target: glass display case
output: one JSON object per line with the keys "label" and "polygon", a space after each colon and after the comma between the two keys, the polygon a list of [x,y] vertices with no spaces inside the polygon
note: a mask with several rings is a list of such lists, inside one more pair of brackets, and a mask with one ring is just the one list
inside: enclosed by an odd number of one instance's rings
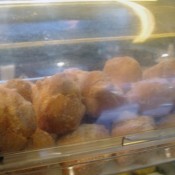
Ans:
{"label": "glass display case", "polygon": [[174,20],[175,12],[175,5],[174,1],[148,0],[137,0],[133,1],[125,0],[113,0],[109,1],[101,0],[68,0],[64,1],[54,0],[19,0],[7,1],[0,1],[0,142],[0,175],[102,175],[120,175],[124,174],[135,175],[172,175],[175,171],[174,167],[175,155],[175,52],[175,24]]}

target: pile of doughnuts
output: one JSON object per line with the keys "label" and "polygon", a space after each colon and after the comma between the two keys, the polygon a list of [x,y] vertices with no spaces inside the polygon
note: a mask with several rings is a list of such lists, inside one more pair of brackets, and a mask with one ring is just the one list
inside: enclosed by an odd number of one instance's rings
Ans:
{"label": "pile of doughnuts", "polygon": [[[10,80],[0,86],[0,153],[15,152],[25,150],[38,149],[60,145],[72,144],[106,138],[111,136],[114,137],[123,136],[140,132],[167,127],[171,127],[175,126],[175,115],[173,115],[175,103],[175,83],[174,79],[175,73],[175,60],[166,60],[144,70],[134,58],[128,57],[116,57],[106,61],[103,70],[87,71],[76,69],[68,69],[62,72],[35,82],[30,82],[25,80],[19,79]],[[78,174],[82,174],[81,167],[86,171],[87,166],[78,167]],[[76,162],[70,162],[62,166],[69,166]],[[79,161],[84,163],[84,160]]]}

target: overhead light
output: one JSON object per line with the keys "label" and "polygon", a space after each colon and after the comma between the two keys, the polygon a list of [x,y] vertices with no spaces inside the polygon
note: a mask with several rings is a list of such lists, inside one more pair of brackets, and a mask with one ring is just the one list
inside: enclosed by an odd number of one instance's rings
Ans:
{"label": "overhead light", "polygon": [[170,55],[168,53],[164,53],[164,55],[163,53],[161,57],[168,57]]}
{"label": "overhead light", "polygon": [[63,62],[58,62],[57,65],[59,67],[61,67],[65,65],[65,63]]}

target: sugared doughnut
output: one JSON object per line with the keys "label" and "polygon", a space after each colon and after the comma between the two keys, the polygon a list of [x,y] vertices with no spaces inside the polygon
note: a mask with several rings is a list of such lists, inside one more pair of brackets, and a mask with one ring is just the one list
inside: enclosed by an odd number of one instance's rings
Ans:
{"label": "sugared doughnut", "polygon": [[114,121],[112,131],[112,136],[123,136],[127,135],[141,132],[146,131],[153,130],[155,128],[155,124],[153,119],[151,117],[145,116],[139,116],[136,118],[134,118],[121,121],[117,121],[116,124]]}
{"label": "sugared doughnut", "polygon": [[106,74],[110,77],[111,81],[115,84],[122,86],[125,84],[140,81],[142,77],[142,70],[139,63],[133,58],[129,57],[116,57],[112,59],[109,59],[105,64],[104,69],[103,69]]}
{"label": "sugared doughnut", "polygon": [[143,72],[143,78],[145,79],[160,78],[171,78],[175,77],[175,59],[168,59],[163,61],[162,61],[159,63],[147,69]]}
{"label": "sugared doughnut", "polygon": [[146,80],[138,82],[134,84],[133,85],[131,89],[127,94],[128,99],[129,103],[134,103],[139,104],[140,108],[141,111],[143,115],[150,115],[154,116],[165,115],[169,114],[173,106],[174,100],[174,87],[165,80],[163,79],[153,79],[151,80]]}
{"label": "sugared doughnut", "polygon": [[35,133],[31,136],[28,142],[26,149],[28,150],[31,149],[29,150],[40,149],[44,148],[53,147],[55,145],[55,141],[54,141],[53,137],[46,132],[41,130],[42,129],[37,129]]}
{"label": "sugared doughnut", "polygon": [[27,142],[27,139],[35,132],[36,128],[36,123],[35,114],[31,103],[26,100],[14,90],[9,89],[1,87],[0,88],[0,152],[7,152],[18,151],[24,148]]}
{"label": "sugared doughnut", "polygon": [[57,74],[51,77],[41,81],[37,83],[36,84],[34,89],[36,90],[36,94],[34,94],[33,102],[37,117],[38,124],[39,128],[50,133],[53,133],[58,135],[62,135],[75,130],[79,125],[83,116],[85,111],[85,107],[82,103],[81,94],[74,81],[67,76],[68,75],[61,73],[63,74]]}
{"label": "sugared doughnut", "polygon": [[116,87],[117,86],[113,86],[109,80],[102,71],[91,71],[93,72],[89,72],[89,73],[86,77],[82,90],[83,101],[86,107],[86,110],[87,114],[91,116],[96,118],[100,116],[100,114],[106,110],[112,109],[117,107],[121,105],[125,102],[125,99],[123,93],[121,89]]}
{"label": "sugared doughnut", "polygon": [[31,102],[32,100],[32,84],[28,81],[20,79],[11,79],[13,80],[9,80],[3,85],[7,88],[14,89],[18,90],[16,91],[27,100]]}

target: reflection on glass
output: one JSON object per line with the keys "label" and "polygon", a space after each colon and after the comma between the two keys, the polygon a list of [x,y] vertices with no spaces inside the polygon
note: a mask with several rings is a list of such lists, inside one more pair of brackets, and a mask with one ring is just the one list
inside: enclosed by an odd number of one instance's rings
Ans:
{"label": "reflection on glass", "polygon": [[1,66],[0,69],[1,80],[7,80],[11,79],[15,77],[15,65],[8,65],[4,66]]}
{"label": "reflection on glass", "polygon": [[139,18],[141,23],[141,28],[140,32],[136,38],[135,37],[134,42],[142,42],[149,38],[151,35],[155,27],[155,23],[154,18],[151,12],[146,8],[136,3],[126,0],[118,0],[119,2],[128,6],[132,9]]}

